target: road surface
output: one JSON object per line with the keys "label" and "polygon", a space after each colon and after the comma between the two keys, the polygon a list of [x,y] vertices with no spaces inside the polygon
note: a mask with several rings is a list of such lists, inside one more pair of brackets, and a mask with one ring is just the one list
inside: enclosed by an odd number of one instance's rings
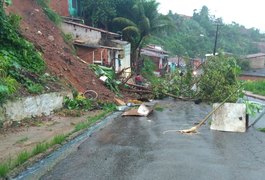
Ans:
{"label": "road surface", "polygon": [[168,100],[159,102],[164,109],[162,112],[156,111],[148,117],[119,117],[113,120],[113,122],[100,131],[96,132],[89,138],[76,148],[76,150],[40,178],[43,180],[59,179],[76,180],[88,179],[95,180],[169,180],[177,179],[182,180],[197,179],[201,180],[205,179],[230,180],[261,180],[265,179],[265,133],[260,132],[251,127],[246,133],[234,133],[214,131],[210,130],[208,122],[200,129],[198,134],[187,135],[170,132],[163,134],[164,131],[174,129],[183,129],[191,127],[197,122],[205,117],[211,109],[210,105],[204,104],[196,105],[192,102],[183,102]]}

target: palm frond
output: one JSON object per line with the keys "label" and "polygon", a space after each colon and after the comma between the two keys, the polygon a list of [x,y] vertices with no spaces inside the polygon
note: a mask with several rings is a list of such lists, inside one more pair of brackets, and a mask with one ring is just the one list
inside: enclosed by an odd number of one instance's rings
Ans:
{"label": "palm frond", "polygon": [[137,27],[137,26],[132,20],[122,17],[118,17],[113,19],[113,24],[120,27],[122,29],[126,28],[124,27],[132,26]]}
{"label": "palm frond", "polygon": [[132,37],[136,38],[137,36],[137,39],[140,35],[139,29],[137,27],[133,26],[129,26],[125,28],[124,28],[122,32],[123,32],[123,36],[126,37]]}

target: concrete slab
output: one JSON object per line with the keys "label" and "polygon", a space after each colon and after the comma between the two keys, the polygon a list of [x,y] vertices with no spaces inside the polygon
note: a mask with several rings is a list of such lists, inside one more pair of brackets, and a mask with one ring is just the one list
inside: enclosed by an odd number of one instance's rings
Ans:
{"label": "concrete slab", "polygon": [[[246,106],[245,104],[233,103],[225,103],[222,107],[215,112],[212,117],[212,122],[210,128],[210,129],[215,130],[223,131],[236,132],[245,132],[247,128],[246,111]],[[218,108],[216,107],[220,104],[216,103],[213,106],[213,108]]]}

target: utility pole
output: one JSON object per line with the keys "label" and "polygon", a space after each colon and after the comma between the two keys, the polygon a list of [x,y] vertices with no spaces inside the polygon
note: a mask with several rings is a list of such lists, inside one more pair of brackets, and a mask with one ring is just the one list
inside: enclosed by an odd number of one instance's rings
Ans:
{"label": "utility pole", "polygon": [[216,32],[215,39],[214,47],[213,52],[214,57],[216,53],[217,42],[218,38],[219,24],[217,24]]}

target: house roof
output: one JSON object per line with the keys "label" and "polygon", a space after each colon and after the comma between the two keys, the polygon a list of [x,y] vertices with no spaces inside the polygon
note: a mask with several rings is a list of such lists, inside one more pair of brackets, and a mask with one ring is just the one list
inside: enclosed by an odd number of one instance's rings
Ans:
{"label": "house roof", "polygon": [[102,48],[116,50],[121,51],[124,49],[120,48],[108,46],[106,46],[91,44],[86,44],[75,42],[74,41],[74,45],[88,48]]}
{"label": "house roof", "polygon": [[169,53],[170,52],[168,52],[164,50],[160,47],[155,45],[147,45],[146,47],[141,49],[141,54],[144,55],[154,57],[167,57]]}
{"label": "house roof", "polygon": [[154,51],[149,50],[145,48],[141,50],[141,54],[144,55],[154,57],[160,57],[158,58],[168,56],[167,54],[161,53]]}
{"label": "house roof", "polygon": [[250,54],[246,56],[247,59],[251,58],[255,58],[258,57],[265,56],[265,54],[263,53],[258,53],[254,54]]}
{"label": "house roof", "polygon": [[174,63],[185,64],[185,63],[184,59],[180,57],[181,58],[175,57],[170,57],[172,58],[168,58],[168,62]]}
{"label": "house roof", "polygon": [[65,20],[62,22],[69,24],[85,28],[89,29],[103,33],[111,35],[118,37],[120,37],[120,34],[115,33],[100,29],[89,26],[82,24],[70,21]]}
{"label": "house roof", "polygon": [[112,40],[112,42],[119,44],[125,45],[129,44],[129,42],[121,40]]}

